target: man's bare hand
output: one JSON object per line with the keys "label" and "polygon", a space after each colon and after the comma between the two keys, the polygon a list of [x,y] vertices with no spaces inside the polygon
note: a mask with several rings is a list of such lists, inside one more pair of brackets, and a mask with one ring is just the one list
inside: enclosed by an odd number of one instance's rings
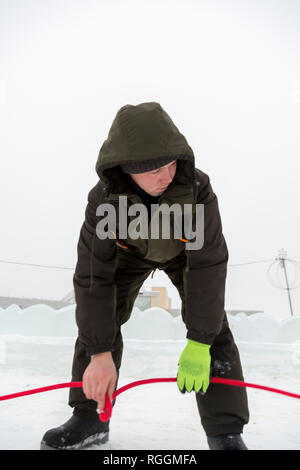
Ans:
{"label": "man's bare hand", "polygon": [[83,375],[83,391],[87,399],[92,399],[97,402],[99,411],[102,412],[104,409],[106,393],[112,402],[112,396],[115,390],[117,378],[117,372],[112,357],[111,352],[105,352],[91,356],[91,360]]}

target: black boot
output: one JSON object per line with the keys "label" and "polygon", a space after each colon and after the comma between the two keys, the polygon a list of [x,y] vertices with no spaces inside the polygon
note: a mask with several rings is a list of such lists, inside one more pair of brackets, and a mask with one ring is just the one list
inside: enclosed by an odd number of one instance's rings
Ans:
{"label": "black boot", "polygon": [[40,445],[40,450],[77,450],[85,448],[90,445],[95,444],[102,444],[108,441],[109,433],[109,422],[101,422],[98,415],[96,413],[94,417],[85,417],[73,415],[69,420],[59,427],[48,430],[45,434]]}
{"label": "black boot", "polygon": [[225,435],[220,435],[213,437],[207,437],[207,440],[209,447],[210,450],[248,450],[240,434],[223,434]]}

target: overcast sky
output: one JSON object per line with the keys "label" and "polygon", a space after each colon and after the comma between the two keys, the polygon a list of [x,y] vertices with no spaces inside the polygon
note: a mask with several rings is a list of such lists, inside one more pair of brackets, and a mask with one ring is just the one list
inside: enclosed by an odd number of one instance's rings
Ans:
{"label": "overcast sky", "polygon": [[[77,257],[76,248],[89,190],[98,182],[95,166],[98,153],[118,109],[126,104],[156,101],[167,111],[194,151],[197,167],[208,174],[219,203],[231,264],[275,258],[280,248],[286,248],[289,257],[300,261],[299,185],[300,63],[300,1],[236,0],[133,1],[125,0],[0,0],[0,73],[1,231],[0,260],[74,268]],[[31,296],[58,299],[72,289],[73,270],[53,270],[0,263],[1,295]],[[265,278],[270,263],[240,268],[229,266],[227,308],[262,308],[280,305],[288,311],[286,293],[271,286]],[[174,299],[173,307],[179,305],[178,297],[163,274],[158,273],[144,286],[167,284]],[[298,289],[291,292],[300,315],[300,294]]]}

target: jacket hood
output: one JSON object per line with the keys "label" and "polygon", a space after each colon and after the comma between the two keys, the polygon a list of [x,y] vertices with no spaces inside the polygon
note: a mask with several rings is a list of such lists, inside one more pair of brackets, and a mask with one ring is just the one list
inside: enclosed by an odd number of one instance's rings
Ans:
{"label": "jacket hood", "polygon": [[169,116],[158,102],[149,102],[136,105],[127,104],[119,109],[109,131],[107,139],[103,143],[100,149],[96,165],[96,171],[100,179],[107,188],[108,192],[119,193],[126,189],[126,180],[122,171],[120,165],[130,163],[135,161],[164,160],[168,157],[176,158],[178,162],[177,170],[174,180],[186,185],[191,185],[194,179],[195,165],[193,152],[186,139],[179,131]]}

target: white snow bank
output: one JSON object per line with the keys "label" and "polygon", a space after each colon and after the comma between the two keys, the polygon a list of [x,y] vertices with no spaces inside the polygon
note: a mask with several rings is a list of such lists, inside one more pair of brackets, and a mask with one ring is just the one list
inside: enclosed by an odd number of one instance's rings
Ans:
{"label": "white snow bank", "polygon": [[[0,335],[19,335],[35,337],[77,337],[77,327],[75,321],[75,304],[56,311],[47,305],[38,304],[24,309],[13,305],[6,309],[0,309]],[[284,320],[279,320],[266,313],[259,313],[248,316],[242,312],[234,316],[228,315],[229,322],[236,341],[279,343],[293,343],[300,340],[300,316],[291,317]],[[142,311],[134,307],[129,321],[121,327],[125,339],[158,340],[173,340],[186,339],[186,329],[180,316],[174,318],[167,312],[159,307],[155,307]]]}

